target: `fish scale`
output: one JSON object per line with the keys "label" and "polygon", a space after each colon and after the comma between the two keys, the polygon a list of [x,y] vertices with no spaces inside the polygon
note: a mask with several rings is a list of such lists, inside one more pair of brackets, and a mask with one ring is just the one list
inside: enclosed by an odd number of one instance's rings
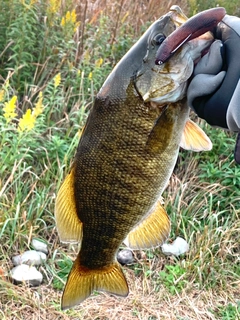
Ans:
{"label": "fish scale", "polygon": [[81,247],[68,278],[62,298],[62,309],[66,309],[83,301],[95,290],[105,291],[125,297],[129,290],[124,274],[115,257],[122,241],[132,249],[144,249],[159,246],[167,239],[170,231],[170,222],[167,214],[160,201],[161,195],[168,182],[176,162],[180,145],[187,149],[198,151],[211,149],[211,142],[201,129],[188,119],[189,109],[186,103],[186,83],[191,75],[194,63],[191,53],[197,58],[201,55],[201,51],[212,41],[212,37],[204,41],[186,44],[165,64],[155,67],[155,56],[160,44],[156,43],[155,39],[169,36],[179,24],[175,19],[180,13],[171,11],[154,23],[114,68],[96,97],[80,139],[73,165],[58,193],[55,208],[56,223],[60,239],[66,242],[81,242]]}
{"label": "fish scale", "polygon": [[[82,197],[76,197],[77,208],[79,213],[79,218],[83,223],[87,220],[87,226],[83,228],[84,236],[81,249],[80,259],[85,266],[87,263],[89,268],[96,266],[96,261],[100,263],[97,267],[106,262],[103,258],[102,251],[106,246],[106,241],[103,241],[102,234],[108,234],[108,253],[111,262],[123,239],[128,235],[127,234],[141,218],[145,214],[151,209],[156,200],[156,192],[161,192],[163,182],[161,176],[165,177],[171,174],[168,169],[170,160],[169,157],[165,156],[165,163],[159,161],[163,157],[159,153],[154,160],[151,153],[146,152],[146,144],[143,144],[139,130],[132,131],[126,128],[125,132],[122,132],[122,139],[128,146],[131,140],[132,155],[121,150],[119,151],[120,146],[114,144],[105,149],[100,146],[95,154],[95,158],[94,169],[99,168],[98,173],[98,178],[99,186],[96,182],[96,178],[92,179],[92,171],[88,171],[88,174],[78,169],[88,165],[88,160],[93,161],[88,157],[82,156],[80,143],[76,157],[76,182],[81,179],[81,183],[76,184],[76,194]],[[108,139],[112,132],[106,131],[106,141],[102,133],[101,138],[107,145]],[[90,210],[83,199],[87,198],[94,210]],[[120,240],[110,247],[111,240],[116,237]],[[117,162],[117,166],[112,166],[112,157]],[[102,215],[110,215],[111,219],[103,219]],[[172,156],[172,162],[175,162],[177,151]],[[88,136],[88,130],[93,130],[86,127],[84,134]],[[88,141],[89,149],[93,147],[91,141]],[[92,247],[91,242],[98,243],[98,246]],[[153,121],[150,121],[149,132],[151,131]],[[185,115],[182,120],[182,127],[185,123]],[[177,139],[176,134],[172,134],[174,141]],[[126,226],[124,229],[117,227],[122,225]],[[142,103],[142,99],[138,99],[138,104]],[[114,131],[118,131],[118,127],[114,127]],[[129,180],[125,179],[127,174],[130,178]],[[135,172],[141,172],[136,177]],[[88,123],[92,123],[91,116]],[[134,142],[137,140],[141,142],[140,144]],[[147,163],[147,170],[143,169]],[[134,108],[137,104],[134,100]],[[161,163],[161,167],[159,171],[159,163]],[[93,115],[94,119],[100,120]],[[93,136],[94,141],[98,138]],[[91,224],[90,220],[96,222]],[[109,115],[109,110],[105,110]],[[87,249],[91,247],[91,252]],[[170,154],[168,149],[165,151]],[[151,185],[148,184],[151,179]],[[98,206],[101,206],[101,212],[100,210]]]}

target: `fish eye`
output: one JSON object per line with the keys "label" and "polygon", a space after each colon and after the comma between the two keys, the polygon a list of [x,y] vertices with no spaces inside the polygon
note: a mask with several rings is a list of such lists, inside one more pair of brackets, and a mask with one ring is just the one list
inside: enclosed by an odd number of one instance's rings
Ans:
{"label": "fish eye", "polygon": [[162,34],[157,34],[153,39],[153,43],[154,45],[158,45],[158,46],[167,38]]}

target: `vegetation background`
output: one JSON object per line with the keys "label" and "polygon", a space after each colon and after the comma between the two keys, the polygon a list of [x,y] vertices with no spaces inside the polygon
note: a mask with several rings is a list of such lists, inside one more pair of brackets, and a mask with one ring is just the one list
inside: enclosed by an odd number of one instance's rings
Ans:
{"label": "vegetation background", "polygon": [[[156,319],[240,319],[240,167],[235,164],[233,157],[235,136],[209,127],[203,121],[202,125],[214,144],[212,151],[199,154],[181,151],[177,165],[164,195],[166,207],[172,222],[170,241],[181,235],[190,243],[190,251],[183,257],[175,258],[163,256],[160,249],[150,250],[135,253],[135,263],[124,268],[131,288],[127,299],[118,299],[105,294],[97,294],[75,309],[64,312],[60,311],[60,298],[67,275],[78,250],[77,246],[60,244],[53,216],[56,193],[71,164],[83,125],[95,96],[106,77],[117,62],[154,20],[167,12],[171,5],[178,3],[189,16],[201,11],[218,5],[226,7],[228,13],[240,16],[239,0],[201,0],[160,1],[154,0],[110,0],[0,0],[0,245],[0,319],[8,319]],[[39,269],[44,273],[44,285],[31,289],[25,285],[16,286],[9,281],[8,274],[12,266],[11,257],[31,248],[32,237],[48,242],[49,252],[47,263]]]}

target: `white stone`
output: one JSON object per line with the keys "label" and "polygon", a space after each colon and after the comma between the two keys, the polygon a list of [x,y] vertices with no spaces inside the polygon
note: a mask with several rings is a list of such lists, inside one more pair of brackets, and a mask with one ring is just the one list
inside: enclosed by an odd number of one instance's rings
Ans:
{"label": "white stone", "polygon": [[20,255],[18,255],[12,258],[12,261],[15,266],[18,265],[22,264],[35,265],[41,265],[44,260],[45,262],[47,258],[45,253],[38,251],[33,250],[29,250]]}
{"label": "white stone", "polygon": [[189,250],[189,244],[183,238],[179,237],[178,237],[172,242],[174,243],[169,244],[165,243],[161,246],[162,250],[162,252],[166,255],[171,255],[178,256],[185,253]]}
{"label": "white stone", "polygon": [[24,282],[28,282],[29,284],[33,286],[37,286],[41,284],[43,279],[43,276],[35,267],[29,266],[25,264],[21,264],[13,268],[10,272],[10,274],[13,280],[18,283]]}
{"label": "white stone", "polygon": [[37,251],[40,251],[46,254],[48,253],[48,251],[47,244],[39,240],[35,239],[33,239],[31,243],[33,248]]}
{"label": "white stone", "polygon": [[117,255],[117,258],[118,262],[122,264],[122,265],[129,264],[133,263],[134,259],[132,251],[128,249],[124,249],[120,251],[119,251]]}

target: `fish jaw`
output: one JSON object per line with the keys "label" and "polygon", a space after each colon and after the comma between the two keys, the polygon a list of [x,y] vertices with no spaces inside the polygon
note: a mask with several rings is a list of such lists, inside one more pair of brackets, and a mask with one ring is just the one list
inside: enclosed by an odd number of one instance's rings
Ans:
{"label": "fish jaw", "polygon": [[175,24],[177,28],[181,26],[183,24],[188,20],[188,18],[184,13],[181,8],[177,5],[172,5],[170,9],[171,14],[171,18],[174,23]]}

